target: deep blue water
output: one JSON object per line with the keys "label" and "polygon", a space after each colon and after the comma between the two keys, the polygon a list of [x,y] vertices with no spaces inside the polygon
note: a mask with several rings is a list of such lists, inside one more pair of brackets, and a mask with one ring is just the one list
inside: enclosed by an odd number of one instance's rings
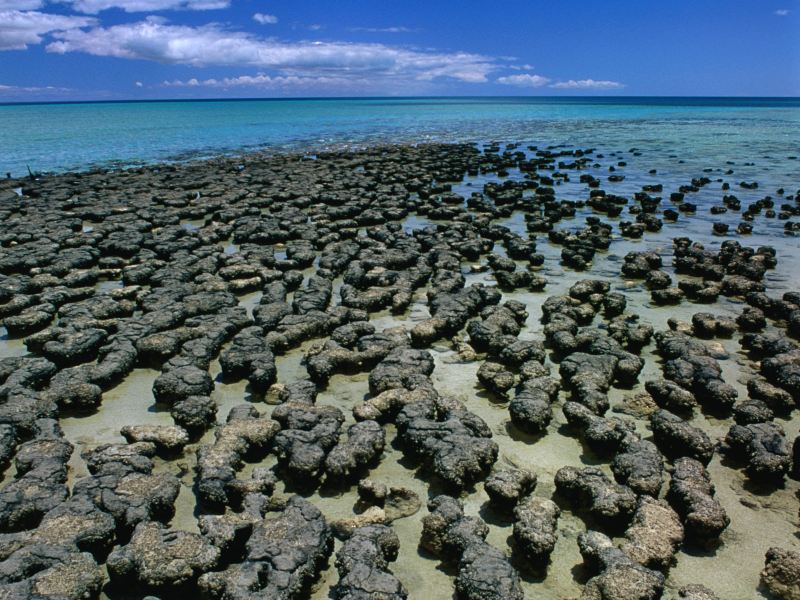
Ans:
{"label": "deep blue water", "polygon": [[693,163],[706,161],[715,166],[725,161],[743,162],[748,155],[783,161],[800,154],[800,98],[649,98],[599,97],[476,98],[396,98],[184,101],[21,104],[0,105],[0,172],[25,175],[28,165],[36,172],[75,170],[99,166],[123,166],[202,157],[256,149],[303,150],[397,142],[505,140],[544,145],[590,146],[605,150],[639,147],[653,154],[680,157]]}

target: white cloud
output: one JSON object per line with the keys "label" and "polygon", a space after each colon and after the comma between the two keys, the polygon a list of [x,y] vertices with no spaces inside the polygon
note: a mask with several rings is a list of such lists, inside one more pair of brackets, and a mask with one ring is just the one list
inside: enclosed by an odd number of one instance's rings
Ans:
{"label": "white cloud", "polygon": [[96,22],[94,18],[79,16],[67,16],[31,11],[6,10],[0,12],[0,50],[18,50],[25,49],[30,45],[39,44],[42,40],[43,36],[50,33],[61,32],[65,33],[78,28],[91,26]]}
{"label": "white cloud", "polygon": [[[253,75],[245,75],[236,77],[212,78],[201,80],[194,78],[183,80],[164,81],[162,85],[166,87],[199,87],[222,88],[238,88],[247,87],[272,89],[276,88],[299,87],[317,88],[322,87],[345,87],[353,85],[354,81],[347,77],[325,76],[271,76],[263,74]],[[367,83],[366,79],[361,83]]]}
{"label": "white cloud", "polygon": [[515,75],[504,76],[497,79],[497,83],[522,87],[541,87],[546,85],[551,81],[549,78],[533,74],[519,74]]}
{"label": "white cloud", "polygon": [[112,8],[117,8],[129,13],[140,12],[149,12],[171,10],[214,10],[227,8],[230,4],[230,0],[76,0],[72,1],[68,0],[76,11],[93,14]]}
{"label": "white cloud", "polygon": [[620,89],[625,87],[624,84],[615,81],[603,80],[584,79],[582,80],[574,80],[560,81],[553,84],[550,87],[558,89]]}
{"label": "white cloud", "polygon": [[57,92],[63,92],[72,91],[68,88],[54,86],[34,87],[17,86],[0,84],[0,95],[8,95],[31,94]]}
{"label": "white cloud", "polygon": [[278,23],[278,18],[274,15],[259,13],[255,13],[253,16],[253,20],[261,24],[274,24]]}
{"label": "white cloud", "polygon": [[215,24],[198,27],[168,24],[164,19],[150,17],[141,22],[105,27],[97,27],[87,31],[74,30],[55,33],[56,40],[46,47],[49,52],[59,53],[80,52],[96,55],[195,66],[231,66],[273,69],[283,76],[335,76],[353,79],[367,75],[398,80],[430,81],[442,77],[468,82],[484,82],[496,66],[493,59],[473,53],[445,53],[417,50],[380,44],[309,41],[287,42],[256,37],[247,33],[227,30]]}
{"label": "white cloud", "polygon": [[787,9],[779,9],[774,11],[774,14],[778,16],[787,16],[789,15],[791,11]]}
{"label": "white cloud", "polygon": [[136,81],[134,84],[135,86],[140,88],[143,87],[143,83],[140,81]]}
{"label": "white cloud", "polygon": [[394,27],[385,27],[381,28],[373,27],[358,27],[350,28],[350,31],[357,32],[386,33],[407,33],[416,32],[420,30],[418,29],[405,27],[403,26],[396,26]]}
{"label": "white cloud", "polygon": [[0,0],[0,11],[13,10],[23,11],[24,10],[33,10],[41,8],[44,4],[43,0]]}

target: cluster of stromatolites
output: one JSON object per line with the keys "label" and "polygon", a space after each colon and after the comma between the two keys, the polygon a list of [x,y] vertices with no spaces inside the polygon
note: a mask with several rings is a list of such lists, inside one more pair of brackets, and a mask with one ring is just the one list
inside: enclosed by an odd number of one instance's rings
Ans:
{"label": "cluster of stromatolites", "polygon": [[[427,506],[419,546],[427,558],[444,563],[457,597],[476,600],[521,598],[530,569],[546,569],[566,510],[586,520],[577,542],[584,561],[583,600],[659,599],[679,549],[701,552],[723,543],[731,519],[719,501],[707,466],[717,452],[767,494],[800,470],[800,462],[779,420],[794,411],[800,391],[800,293],[769,295],[766,274],[777,265],[776,250],[728,240],[712,249],[678,236],[667,254],[635,250],[618,262],[620,282],[591,274],[594,261],[622,236],[636,240],[692,217],[699,207],[689,200],[712,180],[701,176],[671,192],[658,183],[626,196],[605,191],[594,174],[604,157],[593,151],[471,145],[422,145],[319,154],[263,156],[107,172],[99,171],[6,182],[0,190],[0,322],[10,338],[22,339],[27,354],[0,359],[0,459],[6,474],[0,493],[0,597],[79,599],[154,594],[164,598],[305,599],[324,568],[337,570],[330,597],[353,600],[407,598],[410,591],[392,569],[401,545],[391,524]],[[476,384],[496,403],[507,404],[507,425],[536,463],[536,436],[544,436],[558,410],[595,461],[558,468],[548,498],[535,471],[509,466],[475,403],[451,397],[435,379],[434,348],[450,347],[463,363],[478,361]],[[157,370],[152,398],[175,424],[120,423],[120,442],[90,446],[78,458],[59,421],[103,410],[104,395],[141,367]],[[737,233],[749,234],[756,219],[781,218],[792,232],[800,198],[782,191],[744,207],[725,183],[726,194],[711,213],[739,219]],[[800,598],[800,554],[771,547],[762,576],[765,589],[782,598]],[[690,323],[674,319],[657,328],[636,315],[622,279],[639,283],[653,306],[702,302]],[[429,485],[428,497],[366,477],[393,445]],[[723,376],[721,338],[736,338],[758,374],[747,383],[747,399]],[[352,400],[352,415],[316,399],[339,374],[368,376],[369,394]],[[355,517],[331,522],[315,504],[313,493],[322,486],[359,490]],[[465,498],[485,492],[492,515],[514,525],[506,548],[487,541],[489,523],[465,509]],[[197,528],[187,532],[170,525],[188,465],[193,467]],[[562,268],[588,273],[560,294],[547,295],[546,255],[555,249]],[[611,390],[638,386],[647,392],[637,417],[609,415]],[[218,415],[215,385],[247,380],[248,399]],[[283,381],[275,361],[303,346],[306,376]],[[729,424],[727,436],[715,440],[691,421],[699,410]],[[451,184],[479,174],[495,178],[465,199]],[[698,584],[675,590],[675,598],[713,599],[714,592]],[[720,298],[740,302],[737,319],[714,314]],[[559,184],[580,181],[584,199],[560,198]],[[644,379],[646,346],[661,358]],[[422,319],[407,320],[413,303],[422,299],[426,312]],[[84,461],[88,476],[70,477],[75,460]],[[389,313],[398,327],[381,327],[375,316]],[[251,311],[240,301],[255,292],[261,295]],[[619,173],[606,178],[611,188],[625,179]],[[525,331],[532,320],[541,325],[540,335]],[[729,225],[719,221],[712,231],[724,236]],[[508,226],[521,213],[522,229]],[[279,483],[297,494],[277,493]],[[483,284],[468,281],[483,272]]]}

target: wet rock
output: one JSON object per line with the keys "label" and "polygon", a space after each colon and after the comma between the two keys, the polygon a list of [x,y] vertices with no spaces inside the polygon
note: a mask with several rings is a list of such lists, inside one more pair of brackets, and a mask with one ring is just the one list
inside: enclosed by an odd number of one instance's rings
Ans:
{"label": "wet rock", "polygon": [[355,600],[366,600],[379,597],[386,600],[398,600],[407,598],[408,594],[401,582],[390,572],[388,564],[397,559],[400,543],[396,534],[388,527],[381,525],[372,525],[356,529],[338,552],[335,563],[340,579],[331,591],[332,597]]}
{"label": "wet rock", "polygon": [[162,590],[178,588],[192,582],[203,573],[209,571],[217,566],[221,552],[199,535],[183,531],[169,529],[158,523],[141,523],[137,526],[129,543],[115,550],[109,555],[107,563],[109,574],[114,581],[128,581],[150,590]]}
{"label": "wet rock", "polygon": [[750,478],[765,480],[782,480],[791,468],[792,460],[791,443],[787,442],[785,434],[781,426],[773,422],[767,422],[744,425],[732,425],[725,439],[726,445],[729,453],[736,458],[745,462],[745,470]]}
{"label": "wet rock", "polygon": [[35,545],[13,555],[0,562],[0,577],[6,597],[14,600],[32,598],[63,598],[71,600],[96,597],[102,588],[105,578],[102,570],[89,553],[80,553],[68,550],[62,547],[43,545]]}
{"label": "wet rock", "polygon": [[773,420],[774,414],[772,410],[768,407],[766,403],[761,400],[755,399],[750,399],[739,403],[734,408],[734,417],[737,424],[741,425],[745,425],[753,423],[761,423]]}
{"label": "wet rock", "polygon": [[646,567],[666,571],[673,562],[675,554],[683,541],[684,535],[683,525],[675,512],[664,500],[657,500],[647,496],[641,496],[632,521],[625,534],[626,542],[622,544],[621,550],[634,561]]}
{"label": "wet rock", "polygon": [[664,380],[650,380],[645,383],[645,388],[656,403],[660,407],[671,412],[682,414],[691,414],[697,402],[693,394],[672,381]]}
{"label": "wet rock", "polygon": [[67,463],[73,451],[73,446],[63,438],[60,429],[55,421],[50,419],[38,419],[35,424],[35,438],[18,446],[15,458],[16,476],[0,490],[0,531],[11,532],[35,527],[46,513],[56,507],[67,498]]}
{"label": "wet rock", "polygon": [[491,438],[492,434],[485,422],[476,415],[466,410],[459,402],[437,400],[432,402],[422,402],[406,405],[397,417],[398,437],[407,452],[423,459],[432,472],[453,488],[464,489],[485,476],[497,459],[498,446]]}
{"label": "wet rock", "polygon": [[376,460],[383,451],[385,443],[385,434],[382,428],[376,421],[366,420],[352,425],[348,430],[348,439],[336,445],[328,454],[325,460],[325,470],[329,478],[335,478],[337,481],[355,475],[362,469]]}
{"label": "wet rock", "polygon": [[700,543],[713,544],[731,522],[724,509],[714,497],[714,488],[708,473],[701,463],[692,458],[684,457],[676,460],[674,464],[674,470],[667,495],[667,499],[683,521],[687,538]]}
{"label": "wet rock", "polygon": [[444,560],[458,563],[458,572],[455,583],[457,596],[466,600],[493,599],[509,598],[519,600],[523,598],[518,575],[501,552],[484,541],[489,529],[482,520],[464,516],[461,504],[454,498],[447,496],[438,496],[427,503],[430,514],[423,517],[423,528],[420,546]]}
{"label": "wet rock", "polygon": [[201,593],[210,598],[217,599],[246,600],[255,594],[267,597],[298,599],[305,597],[308,587],[315,578],[333,550],[333,535],[322,514],[314,505],[298,496],[292,496],[283,510],[273,517],[267,517],[255,526],[246,544],[245,557],[242,563],[229,566],[223,571],[207,573],[201,576],[198,583]]}
{"label": "wet rock", "polygon": [[336,407],[303,404],[290,402],[277,406],[271,416],[281,424],[282,430],[274,438],[274,449],[280,468],[284,470],[288,476],[299,482],[311,483],[319,479],[324,471],[326,456],[338,442],[341,426],[344,420],[344,415]]}
{"label": "wet rock", "polygon": [[766,588],[777,597],[789,600],[795,600],[800,597],[800,554],[795,552],[772,546],[766,553],[765,566],[761,573],[761,579]]}
{"label": "wet rock", "polygon": [[714,455],[715,445],[705,432],[691,425],[680,417],[665,410],[660,410],[652,415],[650,421],[655,443],[664,454],[670,458],[686,456],[696,459],[706,466]]}
{"label": "wet rock", "polygon": [[478,370],[477,375],[479,382],[490,391],[500,396],[505,396],[506,392],[512,388],[515,384],[515,378],[513,374],[505,369],[503,365],[499,363],[491,361],[485,361]]}
{"label": "wet rock", "polygon": [[220,365],[224,376],[233,381],[243,378],[247,378],[254,391],[262,394],[275,382],[277,374],[274,356],[266,342],[266,339],[260,327],[248,327],[239,332],[233,339],[230,348],[220,356]]}
{"label": "wet rock", "polygon": [[560,386],[559,381],[546,377],[537,377],[523,381],[509,405],[509,411],[512,423],[523,432],[530,433],[538,433],[544,430],[552,419],[552,403],[556,400]]}
{"label": "wet rock", "polygon": [[126,425],[121,428],[120,433],[127,441],[132,443],[139,442],[152,442],[156,447],[160,451],[167,454],[172,454],[180,452],[189,442],[189,437],[187,432],[182,428],[175,426],[145,425]]}
{"label": "wet rock", "polygon": [[663,483],[663,457],[655,445],[647,440],[641,440],[634,436],[627,436],[623,441],[611,464],[611,469],[618,483],[629,486],[637,495],[645,494],[655,497],[659,496]]}
{"label": "wet rock", "polygon": [[537,482],[537,477],[533,472],[523,469],[508,469],[495,472],[484,482],[484,488],[492,504],[501,509],[509,509],[514,507],[521,498],[533,491]]}
{"label": "wet rock", "polygon": [[513,528],[514,539],[516,546],[528,560],[538,563],[545,562],[553,551],[557,540],[557,526],[560,510],[552,500],[532,496],[528,496],[518,503],[514,510],[515,522]]}
{"label": "wet rock", "polygon": [[581,600],[619,600],[636,598],[638,600],[656,600],[661,597],[664,584],[663,574],[645,567],[635,562],[619,549],[615,547],[610,539],[603,534],[595,531],[589,531],[578,535],[578,545],[585,564],[599,573],[588,581],[581,596]]}
{"label": "wet rock", "polygon": [[213,506],[224,506],[230,502],[229,488],[233,483],[246,455],[257,455],[266,451],[280,428],[279,424],[270,418],[262,417],[252,405],[246,404],[232,408],[224,425],[218,427],[215,432],[215,440],[213,444],[202,444],[197,451],[197,489],[201,500]]}
{"label": "wet rock", "polygon": [[569,465],[558,470],[555,477],[555,484],[558,492],[581,509],[611,525],[628,522],[636,507],[636,497],[630,488],[611,482],[600,469],[593,467],[576,468]]}
{"label": "wet rock", "polygon": [[209,396],[214,388],[213,382],[209,373],[194,366],[187,365],[179,367],[163,373],[157,377],[153,385],[153,394],[157,402],[173,405],[178,402],[194,396]]}

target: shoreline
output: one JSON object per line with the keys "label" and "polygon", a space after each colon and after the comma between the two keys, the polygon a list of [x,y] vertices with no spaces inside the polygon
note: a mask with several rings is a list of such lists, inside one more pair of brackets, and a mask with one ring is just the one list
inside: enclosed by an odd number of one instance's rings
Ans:
{"label": "shoreline", "polygon": [[[725,599],[769,598],[784,584],[777,570],[796,555],[771,557],[772,569],[760,576],[769,546],[800,553],[796,532],[798,480],[790,446],[800,430],[795,403],[800,392],[791,376],[800,328],[796,236],[782,233],[800,216],[800,191],[775,191],[770,171],[722,163],[705,170],[635,148],[609,152],[568,145],[548,149],[501,142],[385,144],[354,150],[253,154],[131,168],[48,175],[24,188],[26,203],[7,195],[20,178],[0,184],[0,317],[7,334],[0,342],[0,418],[7,465],[0,490],[0,529],[13,547],[5,560],[25,564],[30,539],[53,548],[53,561],[11,581],[19,593],[49,586],[66,594],[117,599],[153,592],[164,600],[201,592],[213,598],[232,593],[256,571],[260,590],[315,600],[362,590],[361,585],[388,585],[395,595],[480,598],[575,597],[626,585],[671,599],[688,584],[703,584]],[[291,568],[274,567],[285,548],[293,550]],[[348,578],[348,564],[380,579]],[[173,559],[182,565],[179,575],[160,567]]]}

